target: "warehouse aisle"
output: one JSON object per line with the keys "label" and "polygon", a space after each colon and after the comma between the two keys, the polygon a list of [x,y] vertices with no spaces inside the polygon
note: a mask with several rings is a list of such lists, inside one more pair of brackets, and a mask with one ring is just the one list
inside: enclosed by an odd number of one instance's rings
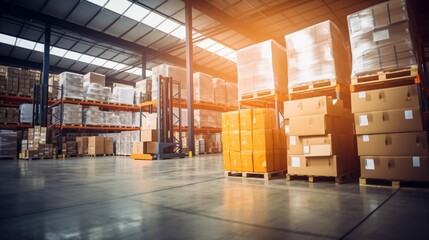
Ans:
{"label": "warehouse aisle", "polygon": [[35,239],[143,239],[286,239],[337,239],[343,237],[351,239],[419,239],[429,236],[429,189],[405,190],[371,187],[359,187],[357,183],[340,185],[324,182],[311,184],[303,181],[286,182],[283,178],[267,182],[257,179],[223,178],[223,163],[221,155],[206,155],[190,159],[155,161],[133,161],[125,157],[72,158],[64,160],[0,161],[0,239],[30,238]]}

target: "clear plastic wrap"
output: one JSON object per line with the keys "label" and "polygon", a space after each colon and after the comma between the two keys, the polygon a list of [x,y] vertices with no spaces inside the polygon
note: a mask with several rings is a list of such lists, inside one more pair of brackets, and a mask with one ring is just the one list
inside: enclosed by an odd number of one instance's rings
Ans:
{"label": "clear plastic wrap", "polygon": [[122,131],[120,134],[120,139],[119,144],[116,144],[116,150],[118,154],[123,155],[131,155],[134,141],[135,142],[138,142],[140,137],[140,131]]}
{"label": "clear plastic wrap", "polygon": [[113,87],[112,94],[110,100],[110,102],[128,105],[134,105],[134,101],[135,89],[131,87]]}
{"label": "clear plastic wrap", "polygon": [[118,111],[118,113],[120,117],[121,126],[132,126],[133,124],[133,114],[132,112],[122,111]]}
{"label": "clear plastic wrap", "polygon": [[17,156],[17,148],[18,150],[17,141],[17,132],[8,130],[0,130],[0,157],[3,158],[16,158]]}
{"label": "clear plastic wrap", "polygon": [[265,90],[274,90],[281,93],[287,93],[287,72],[285,68],[286,64],[286,55],[284,47],[273,40],[269,40],[241,49],[237,51],[237,62],[238,84],[238,90],[239,96],[249,93],[252,93]]}
{"label": "clear plastic wrap", "polygon": [[152,79],[144,79],[137,82],[136,83],[136,90],[135,95],[136,93],[136,99],[135,103],[138,104],[142,102],[149,101],[153,98],[151,98],[152,86]]}
{"label": "clear plastic wrap", "polygon": [[105,101],[104,87],[101,84],[97,83],[89,83],[88,85],[84,86],[84,99],[88,100],[101,101]]}
{"label": "clear plastic wrap", "polygon": [[328,20],[285,36],[288,62],[288,87],[290,88],[310,83],[328,80],[336,80],[338,84],[346,85],[350,85],[350,74],[351,68],[350,63],[350,54],[343,35],[337,26],[332,22]]}
{"label": "clear plastic wrap", "polygon": [[[63,104],[63,124],[78,125],[82,125],[82,105],[72,104]],[[56,117],[60,115],[60,110],[59,106],[57,106],[53,108],[53,113]],[[52,118],[52,123],[55,124],[59,124],[59,120],[56,118]]]}
{"label": "clear plastic wrap", "polygon": [[226,105],[233,107],[238,107],[238,89],[237,84],[227,82],[225,83],[226,89]]}
{"label": "clear plastic wrap", "polygon": [[121,119],[119,115],[116,112],[112,111],[105,111],[103,112],[104,116],[104,125],[115,126],[120,126],[121,124]]}
{"label": "clear plastic wrap", "polygon": [[109,101],[111,97],[112,91],[111,87],[103,87],[104,101],[107,102]]}
{"label": "clear plastic wrap", "polygon": [[136,127],[140,127],[141,125],[141,116],[140,112],[133,112],[132,115],[132,126]]}
{"label": "clear plastic wrap", "polygon": [[205,110],[201,109],[202,110],[194,110],[194,126],[199,128],[203,127],[216,128],[221,128],[221,116],[222,112],[213,111],[209,110]]}
{"label": "clear plastic wrap", "polygon": [[408,67],[416,64],[416,60],[411,39],[406,3],[406,0],[391,0],[354,13],[347,16],[352,56],[352,76],[357,76],[380,71]]}
{"label": "clear plastic wrap", "polygon": [[33,105],[31,104],[21,104],[19,108],[20,112],[20,122],[23,123],[32,123],[33,109]]}
{"label": "clear plastic wrap", "polygon": [[226,104],[226,89],[225,80],[218,78],[213,78],[214,96],[214,100],[215,104],[224,105]]}
{"label": "clear plastic wrap", "polygon": [[95,106],[91,106],[84,110],[84,114],[83,121],[85,125],[104,125],[105,120],[104,119],[104,115],[103,111],[100,110],[99,107]]}
{"label": "clear plastic wrap", "polygon": [[[165,77],[172,77],[174,81],[178,81],[180,82],[181,90],[181,99],[186,99],[187,97],[187,90],[186,73],[186,69],[166,64],[162,64],[152,68],[152,100],[157,99],[158,95],[157,90],[158,92],[158,79],[159,75],[161,75]],[[173,93],[177,93],[177,88],[176,85],[173,89]]]}
{"label": "clear plastic wrap", "polygon": [[209,75],[199,72],[197,72],[193,74],[194,100],[197,101],[202,101],[210,103],[214,103],[214,98],[213,81],[213,77]]}
{"label": "clear plastic wrap", "polygon": [[[59,75],[59,85],[64,87],[63,88],[63,95],[66,99],[67,98],[83,99],[83,75],[69,72],[64,72]],[[58,98],[61,98],[61,92],[58,93]]]}

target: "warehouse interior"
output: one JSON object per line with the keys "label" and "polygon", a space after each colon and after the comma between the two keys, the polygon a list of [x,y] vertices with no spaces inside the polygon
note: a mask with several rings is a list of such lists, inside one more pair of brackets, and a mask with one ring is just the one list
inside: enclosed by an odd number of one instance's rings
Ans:
{"label": "warehouse interior", "polygon": [[425,239],[429,237],[429,153],[427,141],[429,122],[428,85],[429,39],[429,3],[417,0],[200,0],[2,0],[0,11],[0,178],[0,239],[268,239]]}

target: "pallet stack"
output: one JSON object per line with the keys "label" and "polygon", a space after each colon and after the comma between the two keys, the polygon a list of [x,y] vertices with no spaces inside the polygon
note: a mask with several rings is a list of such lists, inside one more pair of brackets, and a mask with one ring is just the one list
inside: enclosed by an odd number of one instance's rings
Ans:
{"label": "pallet stack", "polygon": [[7,79],[6,86],[6,93],[15,95],[18,94],[19,90],[19,75],[21,68],[7,67],[6,76],[6,81]]}
{"label": "pallet stack", "polygon": [[270,174],[283,173],[286,169],[286,162],[284,161],[286,156],[285,141],[285,136],[283,131],[275,127],[275,114],[273,110],[269,109],[244,109],[242,110],[223,113],[222,118],[222,145],[224,161],[224,167],[226,175],[232,175],[236,173],[246,176],[250,173],[256,173],[264,175],[265,178],[270,178]]}
{"label": "pallet stack", "polygon": [[17,148],[18,150],[17,142],[18,144],[17,137],[17,133],[16,131],[6,130],[0,130],[0,158],[3,159],[5,158],[10,159],[16,159],[17,157]]}
{"label": "pallet stack", "polygon": [[356,155],[356,148],[354,142],[352,118],[350,111],[345,109],[341,100],[335,100],[329,97],[324,96],[299,100],[286,101],[284,104],[286,123],[285,129],[287,136],[287,144],[288,180],[295,176],[308,176],[310,181],[312,176],[334,177],[336,182],[340,183],[349,176],[358,172],[358,161]]}
{"label": "pallet stack", "polygon": [[6,93],[7,79],[7,67],[5,66],[0,65],[0,93]]}
{"label": "pallet stack", "polygon": [[19,123],[20,119],[20,112],[18,108],[0,107],[0,123]]}
{"label": "pallet stack", "polygon": [[21,148],[20,159],[25,159],[29,160],[42,158],[52,158],[56,155],[55,153],[55,149],[52,144],[48,144],[46,140],[47,138],[47,127],[34,126],[34,128],[29,128],[26,132],[26,138],[25,136],[21,143]]}
{"label": "pallet stack", "polygon": [[361,184],[367,184],[374,179],[390,181],[394,187],[399,185],[401,181],[429,181],[429,170],[426,119],[427,114],[423,112],[421,103],[423,99],[416,66],[416,60],[411,42],[406,2],[399,0],[392,0],[352,14],[347,17],[349,26],[353,65],[352,88],[356,91],[352,95],[352,110],[354,114],[356,135],[361,168]]}
{"label": "pallet stack", "polygon": [[33,96],[33,87],[35,83],[40,83],[41,76],[41,72],[37,70],[27,70],[21,69],[19,72],[19,94],[25,96]]}
{"label": "pallet stack", "polygon": [[[64,72],[59,75],[59,85],[64,87],[63,88],[63,97],[67,99],[83,99],[83,95],[84,91],[83,86],[83,75],[75,73],[68,72]],[[58,96],[59,100],[61,98],[60,94],[62,93],[58,92]]]}

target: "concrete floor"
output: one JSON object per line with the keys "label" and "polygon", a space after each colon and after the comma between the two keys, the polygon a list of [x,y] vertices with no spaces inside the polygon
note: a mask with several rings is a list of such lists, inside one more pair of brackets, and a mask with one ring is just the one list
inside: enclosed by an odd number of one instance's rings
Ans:
{"label": "concrete floor", "polygon": [[260,179],[224,178],[222,155],[207,155],[190,159],[154,161],[134,161],[125,157],[71,158],[64,160],[0,161],[0,239],[281,239],[429,239],[429,189],[396,189],[373,187],[361,187],[356,183],[338,185],[328,182],[308,183],[304,181],[287,182],[283,179],[264,181]]}

